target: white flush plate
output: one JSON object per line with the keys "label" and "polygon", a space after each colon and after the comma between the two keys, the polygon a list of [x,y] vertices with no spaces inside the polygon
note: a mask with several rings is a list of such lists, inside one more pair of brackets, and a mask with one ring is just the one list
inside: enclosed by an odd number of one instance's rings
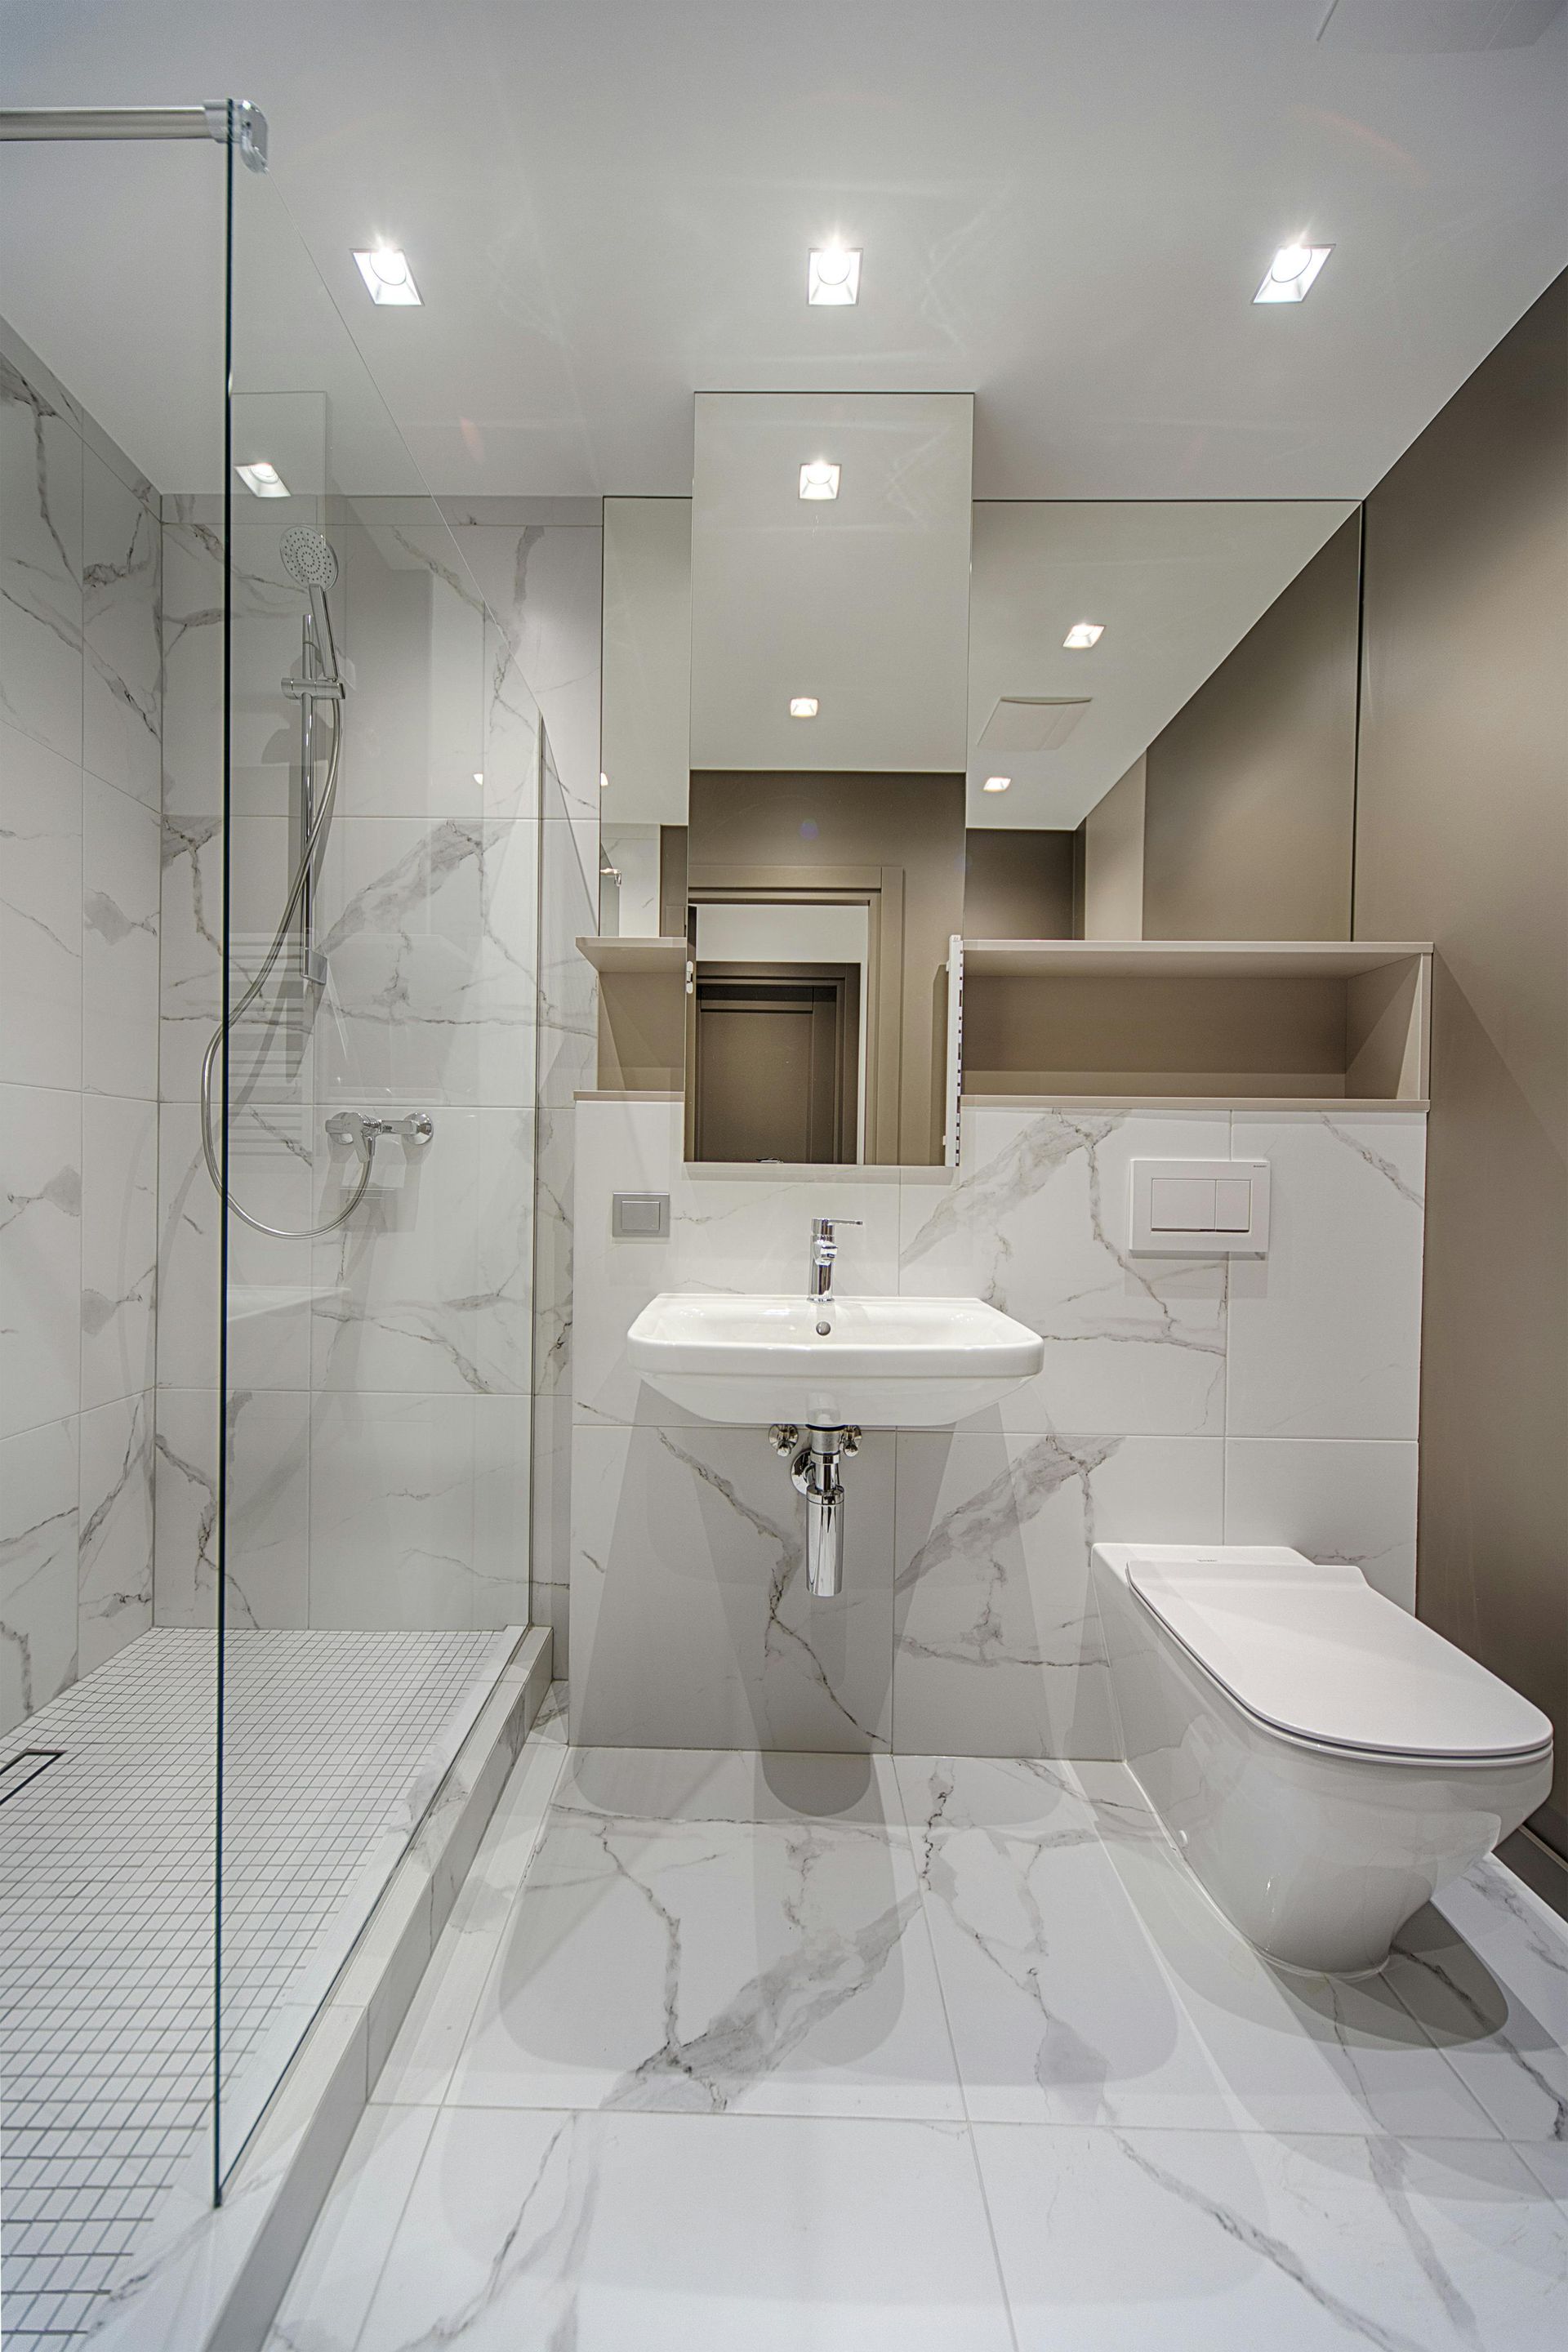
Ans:
{"label": "white flush plate", "polygon": [[1220,1160],[1136,1159],[1131,1162],[1131,1252],[1165,1256],[1263,1255],[1268,1247],[1269,1163],[1262,1160]]}

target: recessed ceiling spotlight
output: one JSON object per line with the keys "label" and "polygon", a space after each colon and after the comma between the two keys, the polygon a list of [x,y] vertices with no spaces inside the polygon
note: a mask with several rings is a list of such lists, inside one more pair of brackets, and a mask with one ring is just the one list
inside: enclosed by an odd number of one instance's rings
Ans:
{"label": "recessed ceiling spotlight", "polygon": [[420,306],[422,299],[414,281],[405,255],[401,249],[379,245],[370,249],[355,249],[353,256],[374,302],[383,306]]}
{"label": "recessed ceiling spotlight", "polygon": [[607,790],[609,786],[609,780],[606,772],[601,770],[599,777],[599,785],[601,790]]}
{"label": "recessed ceiling spotlight", "polygon": [[1253,299],[1255,304],[1294,303],[1303,300],[1332,249],[1332,246],[1314,247],[1296,242],[1278,250]]}
{"label": "recessed ceiling spotlight", "polygon": [[814,697],[798,697],[790,698],[789,712],[792,718],[804,719],[814,719],[818,713],[818,699]]}
{"label": "recessed ceiling spotlight", "polygon": [[825,459],[801,465],[798,494],[802,500],[834,500],[839,496],[840,467]]}
{"label": "recessed ceiling spotlight", "polygon": [[1063,641],[1064,649],[1079,650],[1087,649],[1097,644],[1104,632],[1104,625],[1081,620],[1072,625]]}
{"label": "recessed ceiling spotlight", "polygon": [[476,785],[482,786],[484,782],[483,772],[473,772],[472,779]]}
{"label": "recessed ceiling spotlight", "polygon": [[237,466],[236,470],[248,489],[257,497],[270,499],[288,498],[290,494],[276,467],[269,461],[259,459],[251,463]]}
{"label": "recessed ceiling spotlight", "polygon": [[836,245],[810,250],[808,265],[808,304],[818,306],[844,306],[858,303],[862,249],[847,249]]}
{"label": "recessed ceiling spotlight", "polygon": [[1008,776],[992,776],[985,780],[983,788],[985,793],[999,793],[1010,788],[1012,779]]}

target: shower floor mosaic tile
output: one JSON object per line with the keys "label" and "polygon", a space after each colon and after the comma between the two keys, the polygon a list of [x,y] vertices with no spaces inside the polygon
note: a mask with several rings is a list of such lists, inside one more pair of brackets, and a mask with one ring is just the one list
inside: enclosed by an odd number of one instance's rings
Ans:
{"label": "shower floor mosaic tile", "polygon": [[267,2352],[499,2352],[566,2343],[582,2352],[1253,2352],[1263,2343],[1299,2352],[1555,2352],[1568,2279],[1568,1932],[1501,1867],[1485,1863],[1413,1921],[1384,1977],[1352,1984],[1274,1971],[1234,1935],[1184,1869],[1121,1765],[570,1748],[544,1718],[523,1752],[276,2320]]}
{"label": "shower floor mosaic tile", "polygon": [[[56,2352],[91,2326],[95,2304],[209,2121],[212,2084],[216,1638],[199,1630],[152,1630],[0,1742],[0,1768],[27,1748],[64,1752],[0,1808],[0,2054],[4,2066],[5,2340],[9,2352]],[[237,2124],[244,2071],[265,2033],[335,1971],[380,1883],[516,1639],[515,1633],[268,1632],[231,1635],[226,1684],[224,2061],[226,2113]]]}

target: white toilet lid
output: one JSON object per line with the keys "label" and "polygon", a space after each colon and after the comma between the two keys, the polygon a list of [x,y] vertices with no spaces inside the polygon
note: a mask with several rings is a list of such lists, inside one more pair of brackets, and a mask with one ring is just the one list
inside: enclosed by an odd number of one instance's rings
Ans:
{"label": "white toilet lid", "polygon": [[1310,1741],[1376,1754],[1474,1761],[1523,1758],[1551,1747],[1552,1725],[1539,1709],[1451,1643],[1372,1589],[1355,1567],[1297,1559],[1287,1567],[1212,1554],[1186,1560],[1130,1557],[1127,1578],[1141,1599],[1247,1712],[1277,1729]]}

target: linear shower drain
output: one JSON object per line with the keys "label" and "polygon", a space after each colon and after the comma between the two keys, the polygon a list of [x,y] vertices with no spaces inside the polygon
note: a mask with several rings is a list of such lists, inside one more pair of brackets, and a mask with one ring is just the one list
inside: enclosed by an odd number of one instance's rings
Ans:
{"label": "linear shower drain", "polygon": [[53,1763],[60,1759],[67,1752],[60,1749],[31,1748],[19,1751],[0,1766],[0,1804],[17,1794]]}

